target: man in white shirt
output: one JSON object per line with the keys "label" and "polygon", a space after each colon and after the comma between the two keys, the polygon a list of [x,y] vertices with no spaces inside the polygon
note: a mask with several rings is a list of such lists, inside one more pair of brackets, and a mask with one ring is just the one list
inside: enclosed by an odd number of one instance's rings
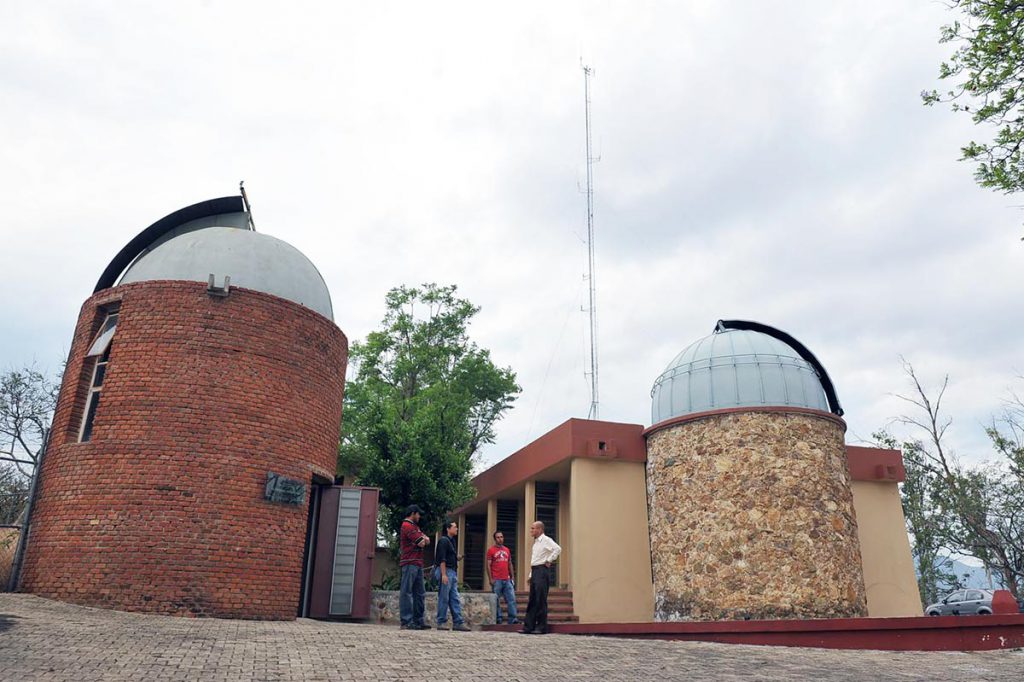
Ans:
{"label": "man in white shirt", "polygon": [[553,577],[552,565],[561,554],[561,547],[550,538],[544,534],[544,524],[538,520],[531,525],[530,532],[535,541],[532,549],[529,599],[524,629],[519,632],[526,634],[547,634],[549,630],[547,621],[548,609],[547,605],[548,593]]}

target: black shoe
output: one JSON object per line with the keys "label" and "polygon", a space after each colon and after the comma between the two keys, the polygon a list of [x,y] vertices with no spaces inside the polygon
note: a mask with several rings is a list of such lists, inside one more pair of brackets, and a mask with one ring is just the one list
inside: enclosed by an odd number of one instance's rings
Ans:
{"label": "black shoe", "polygon": [[432,629],[430,626],[423,623],[419,623],[421,624],[416,624],[409,626],[409,629],[422,630],[428,630]]}
{"label": "black shoe", "polygon": [[520,623],[522,622],[517,619],[512,619],[514,620],[510,620],[508,624],[511,625],[515,625],[522,624]]}

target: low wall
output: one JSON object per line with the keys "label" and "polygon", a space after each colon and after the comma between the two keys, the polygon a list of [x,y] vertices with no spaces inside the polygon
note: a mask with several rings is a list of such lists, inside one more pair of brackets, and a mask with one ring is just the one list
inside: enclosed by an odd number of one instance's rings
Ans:
{"label": "low wall", "polygon": [[[466,591],[460,593],[462,600],[462,611],[465,622],[470,625],[487,625],[496,623],[497,597],[491,592]],[[399,591],[390,591],[374,590],[371,595],[370,621],[379,624],[400,625],[399,602]],[[437,591],[427,591],[425,598],[425,622],[430,625],[436,625],[437,603]]]}

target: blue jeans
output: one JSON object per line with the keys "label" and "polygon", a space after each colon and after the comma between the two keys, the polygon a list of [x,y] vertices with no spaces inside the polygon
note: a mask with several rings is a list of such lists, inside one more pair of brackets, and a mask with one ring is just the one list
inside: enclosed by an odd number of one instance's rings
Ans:
{"label": "blue jeans", "polygon": [[493,591],[497,598],[497,603],[496,624],[502,624],[502,617],[501,600],[504,599],[507,607],[509,623],[517,620],[517,615],[516,600],[514,590],[514,583],[510,580],[494,580],[492,586]]}
{"label": "blue jeans", "polygon": [[463,625],[463,618],[461,610],[461,599],[458,589],[457,571],[447,568],[448,584],[441,583],[440,568],[435,568],[435,577],[439,584],[438,596],[437,625],[444,625],[447,621],[449,607],[450,608],[454,625]]}
{"label": "blue jeans", "polygon": [[424,598],[425,592],[422,566],[406,565],[401,567],[400,591],[399,602],[401,624],[406,626],[413,625],[424,625]]}

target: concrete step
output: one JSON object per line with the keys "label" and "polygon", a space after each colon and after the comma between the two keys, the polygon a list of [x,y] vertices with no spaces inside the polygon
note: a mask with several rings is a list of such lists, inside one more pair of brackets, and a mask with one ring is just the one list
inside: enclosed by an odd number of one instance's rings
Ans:
{"label": "concrete step", "polygon": [[[552,604],[549,600],[548,605],[548,611],[555,613],[572,613],[575,609],[572,608],[572,604]],[[526,610],[527,602],[523,602],[515,605],[516,609],[522,611]]]}
{"label": "concrete step", "polygon": [[[567,624],[578,623],[579,619],[574,613],[573,596],[572,590],[549,590],[548,597],[548,622],[553,623],[562,623]],[[524,618],[528,605],[529,591],[516,591],[516,601],[520,619]]]}
{"label": "concrete step", "polygon": [[[560,603],[573,604],[573,597],[558,597],[548,596],[548,603]],[[524,602],[524,603],[528,601],[528,597],[519,597],[515,600],[518,602]]]}
{"label": "concrete step", "polygon": [[[510,625],[506,624],[498,625],[489,625],[483,626],[483,630],[492,631],[517,632],[523,628],[523,623],[515,625]],[[552,625],[574,625],[579,623],[578,617],[574,616],[564,619],[557,619],[549,616],[548,622]],[[521,621],[524,616],[520,616]]]}
{"label": "concrete step", "polygon": [[[569,604],[573,603],[573,596],[558,596],[548,595],[548,603],[565,603]],[[518,602],[524,602],[528,601],[528,597],[517,597],[516,600]]]}

